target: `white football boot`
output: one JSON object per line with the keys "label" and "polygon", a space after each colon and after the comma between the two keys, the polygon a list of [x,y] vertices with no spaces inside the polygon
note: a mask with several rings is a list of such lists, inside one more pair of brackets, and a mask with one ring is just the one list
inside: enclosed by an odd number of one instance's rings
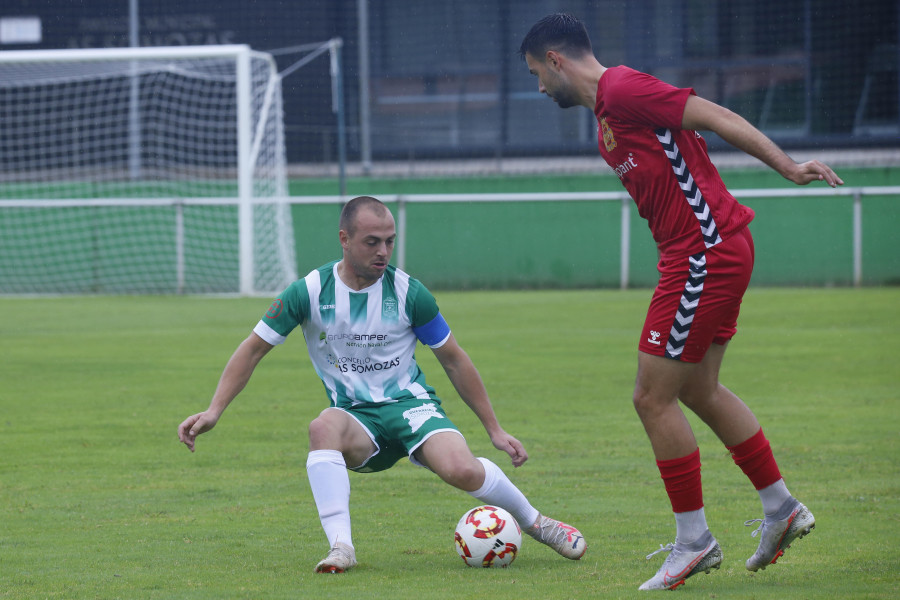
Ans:
{"label": "white football boot", "polygon": [[712,568],[718,569],[723,559],[722,552],[718,543],[708,530],[705,535],[693,544],[680,545],[671,543],[665,546],[647,556],[648,560],[658,553],[663,552],[669,552],[668,556],[655,575],[640,586],[638,590],[652,590],[663,589],[672,590],[685,583],[686,579],[700,572],[709,573]]}
{"label": "white football boot", "polygon": [[552,548],[561,555],[572,560],[579,560],[586,552],[586,542],[580,531],[569,525],[539,514],[537,522],[530,527],[523,528],[523,531],[536,540]]}
{"label": "white football boot", "polygon": [[342,573],[357,565],[354,548],[346,544],[337,541],[325,558],[316,565],[315,570],[316,573]]}
{"label": "white football boot", "polygon": [[750,526],[756,523],[762,523],[751,535],[754,537],[760,534],[761,539],[756,553],[746,562],[746,568],[754,572],[776,562],[795,539],[801,538],[808,534],[815,526],[815,519],[811,512],[802,503],[791,497],[772,518],[757,519],[746,521],[745,525]]}

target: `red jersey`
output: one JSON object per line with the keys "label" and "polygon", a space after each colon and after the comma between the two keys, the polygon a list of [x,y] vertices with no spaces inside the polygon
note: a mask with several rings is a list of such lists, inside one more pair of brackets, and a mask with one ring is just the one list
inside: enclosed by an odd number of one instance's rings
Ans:
{"label": "red jersey", "polygon": [[705,142],[699,133],[681,128],[685,104],[693,89],[676,88],[651,76],[623,66],[607,68],[599,82],[595,110],[598,123],[599,148],[602,156],[618,176],[636,204],[639,213],[648,223],[663,259],[686,257],[711,247],[747,225],[755,217],[752,209],[742,205],[728,192],[718,172],[710,160]]}

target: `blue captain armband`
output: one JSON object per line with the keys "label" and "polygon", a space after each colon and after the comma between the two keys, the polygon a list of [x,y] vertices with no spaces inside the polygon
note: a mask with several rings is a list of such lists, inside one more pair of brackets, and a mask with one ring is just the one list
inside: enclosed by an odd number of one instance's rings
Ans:
{"label": "blue captain armband", "polygon": [[439,348],[446,342],[449,337],[451,332],[449,327],[442,315],[439,312],[431,321],[424,325],[412,329],[419,341],[432,348]]}

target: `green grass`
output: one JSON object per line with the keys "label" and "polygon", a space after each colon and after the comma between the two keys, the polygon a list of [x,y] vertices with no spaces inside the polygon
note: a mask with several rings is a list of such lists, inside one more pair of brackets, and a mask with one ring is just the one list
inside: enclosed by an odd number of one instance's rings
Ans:
{"label": "green grass", "polygon": [[[354,536],[361,565],[344,576],[314,576],[311,569],[327,550],[305,476],[306,424],[327,404],[298,334],[264,360],[247,389],[192,454],[177,442],[175,427],[185,416],[205,408],[225,361],[268,306],[266,299],[144,297],[0,299],[0,598],[278,599],[283,598],[630,598],[663,559],[643,557],[675,534],[668,503],[647,442],[630,402],[638,334],[649,291],[442,292],[437,298],[449,322],[482,373],[504,427],[523,441],[532,458],[517,471],[492,446],[426,349],[417,355],[476,454],[488,455],[505,469],[539,509],[577,524],[590,542],[584,560],[570,563],[528,540],[512,568],[495,571],[465,568],[453,551],[452,531],[457,519],[476,501],[404,461],[383,475],[351,475]],[[763,423],[790,489],[815,512],[818,527],[769,570],[751,575],[742,566],[757,544],[742,521],[760,516],[757,495],[709,431],[695,427],[703,456],[707,516],[726,556],[721,571],[692,578],[677,594],[706,598],[894,598],[900,595],[900,398],[900,289],[752,289],[746,297],[739,332],[726,358],[722,380],[752,406]]]}

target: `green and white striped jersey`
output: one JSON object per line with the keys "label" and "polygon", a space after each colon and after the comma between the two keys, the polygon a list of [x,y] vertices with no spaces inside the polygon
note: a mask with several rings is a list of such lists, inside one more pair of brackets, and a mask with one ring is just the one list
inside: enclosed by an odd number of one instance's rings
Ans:
{"label": "green and white striped jersey", "polygon": [[433,295],[417,280],[393,266],[389,266],[382,277],[373,285],[360,291],[353,290],[343,283],[337,273],[337,260],[319,268],[293,283],[280,294],[254,329],[255,333],[270,344],[281,344],[295,327],[301,325],[310,358],[334,406],[349,406],[361,403],[391,402],[412,398],[429,399],[434,397],[434,390],[426,384],[424,374],[415,361],[414,351],[418,340],[434,348],[444,345],[451,332],[440,313]]}

